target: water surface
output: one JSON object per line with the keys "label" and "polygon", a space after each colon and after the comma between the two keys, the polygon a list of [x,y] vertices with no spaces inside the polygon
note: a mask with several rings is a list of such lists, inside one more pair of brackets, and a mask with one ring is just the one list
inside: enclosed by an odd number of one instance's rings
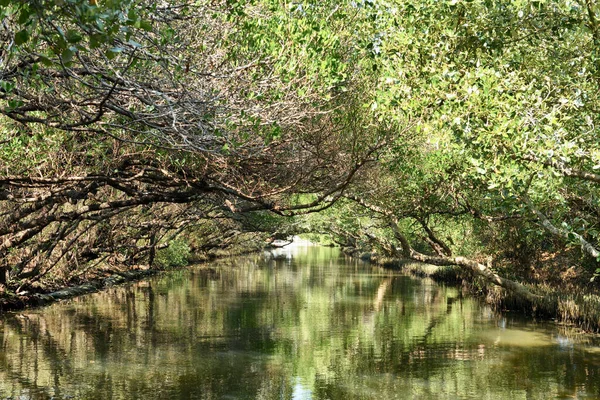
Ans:
{"label": "water surface", "polygon": [[145,281],[25,312],[5,315],[0,321],[0,398],[27,399],[466,399],[501,399],[600,398],[600,342],[596,337],[572,333],[559,327],[496,314],[476,300],[462,297],[459,290],[382,269],[343,257],[337,249],[305,247],[281,252],[275,259],[265,254],[222,261],[206,266],[173,272]]}

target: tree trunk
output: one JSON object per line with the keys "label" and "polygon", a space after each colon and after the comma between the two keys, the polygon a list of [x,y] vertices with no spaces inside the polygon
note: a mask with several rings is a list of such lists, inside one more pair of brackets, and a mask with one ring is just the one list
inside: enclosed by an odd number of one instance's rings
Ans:
{"label": "tree trunk", "polygon": [[464,257],[433,256],[429,256],[416,251],[410,245],[407,238],[401,232],[396,221],[392,221],[391,224],[395,236],[401,244],[403,255],[414,260],[440,266],[448,266],[455,265],[466,268],[478,276],[482,277],[491,283],[506,289],[523,299],[529,302],[535,302],[543,297],[532,293],[524,286],[516,282],[504,278],[491,271],[488,267],[482,264]]}

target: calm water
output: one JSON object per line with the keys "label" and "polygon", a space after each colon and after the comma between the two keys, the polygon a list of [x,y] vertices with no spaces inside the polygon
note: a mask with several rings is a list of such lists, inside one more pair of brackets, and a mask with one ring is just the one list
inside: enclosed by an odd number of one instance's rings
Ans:
{"label": "calm water", "polygon": [[262,255],[214,263],[209,270],[199,268],[175,272],[147,281],[68,301],[42,309],[8,315],[0,320],[0,398],[25,399],[434,399],[447,398],[500,399],[600,398],[600,342],[596,337],[574,334],[549,324],[534,324],[495,314],[474,300],[461,297],[457,289],[440,286],[430,281],[412,278],[344,258],[337,250],[325,248],[298,248],[271,260]]}

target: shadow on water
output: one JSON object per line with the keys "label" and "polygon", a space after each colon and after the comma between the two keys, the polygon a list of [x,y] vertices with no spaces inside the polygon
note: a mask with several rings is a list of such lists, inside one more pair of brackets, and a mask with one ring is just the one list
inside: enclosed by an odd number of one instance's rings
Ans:
{"label": "shadow on water", "polygon": [[207,267],[190,268],[129,286],[116,288],[38,310],[6,315],[0,322],[0,398],[41,399],[331,399],[456,398],[600,398],[600,347],[595,336],[574,337],[555,327],[509,319],[468,298],[463,298],[457,290],[381,269],[345,257],[333,248],[306,247],[280,251],[274,255],[259,255],[216,262]]}

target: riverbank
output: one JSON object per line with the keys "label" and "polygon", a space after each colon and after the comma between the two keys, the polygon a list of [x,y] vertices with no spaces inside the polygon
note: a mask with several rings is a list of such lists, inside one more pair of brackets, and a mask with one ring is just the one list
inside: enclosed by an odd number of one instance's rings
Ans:
{"label": "riverbank", "polygon": [[51,287],[39,287],[17,293],[1,293],[0,298],[0,312],[17,311],[29,308],[42,307],[58,301],[65,300],[87,294],[98,292],[111,287],[135,282],[163,273],[189,267],[193,265],[203,265],[215,260],[228,257],[252,253],[258,251],[245,249],[238,251],[203,253],[192,253],[184,264],[162,268],[160,267],[150,268],[146,266],[137,266],[133,269],[123,266],[106,270],[98,270],[92,271],[77,284],[73,283]]}
{"label": "riverbank", "polygon": [[[497,310],[505,312],[515,312],[527,315],[533,318],[541,318],[577,327],[587,332],[600,332],[600,295],[583,290],[568,291],[555,286],[519,283],[538,296],[534,301],[528,301],[501,287],[495,285],[459,266],[438,266],[408,259],[398,259],[383,257],[370,253],[344,252],[350,256],[359,258],[380,266],[423,278],[427,277],[439,282],[460,287],[465,294],[479,298]],[[26,308],[45,306],[54,302],[100,291],[107,288],[137,281],[165,272],[188,267],[190,265],[204,264],[216,259],[250,253],[248,251],[234,253],[210,254],[193,254],[188,264],[169,268],[148,268],[95,271],[95,276],[78,284],[50,289],[40,289],[34,292],[22,292],[18,294],[4,294],[0,299],[0,312],[21,310]]]}
{"label": "riverbank", "polygon": [[[429,279],[415,279],[392,272],[373,271],[375,267],[340,255],[339,248],[311,247],[274,252],[273,257],[263,253],[208,263],[205,268],[184,268],[130,285],[125,285],[32,311],[9,314],[2,318],[4,359],[0,366],[0,399],[14,398],[58,399],[180,399],[200,391],[209,398],[329,398],[333,400],[392,399],[400,397],[432,399],[447,398],[568,398],[569,393],[585,398],[596,398],[600,393],[600,337],[580,334],[574,330],[492,313],[475,298],[464,296],[454,286],[433,284]],[[286,254],[291,257],[282,260],[278,254]]]}
{"label": "riverbank", "polygon": [[533,301],[526,301],[521,297],[478,276],[459,266],[438,266],[417,261],[382,257],[369,253],[360,254],[348,254],[384,267],[420,277],[427,277],[442,283],[460,286],[466,294],[480,298],[495,309],[504,312],[518,312],[532,317],[552,320],[557,323],[575,326],[587,332],[600,333],[600,294],[581,288],[577,290],[566,290],[558,286],[533,284],[518,282],[537,296]]}
{"label": "riverbank", "polygon": [[60,300],[64,300],[86,294],[97,292],[103,289],[117,285],[137,281],[162,272],[162,270],[154,269],[148,269],[144,270],[132,270],[116,271],[101,279],[95,279],[83,284],[74,286],[70,286],[46,293],[42,292],[38,293],[8,294],[0,299],[0,312],[20,310],[31,307],[38,307],[47,305]]}
{"label": "riverbank", "polygon": [[[84,274],[65,282],[52,285],[31,285],[15,294],[10,292],[0,293],[0,312],[21,310],[29,308],[46,306],[54,302],[100,291],[113,286],[135,282],[164,272],[168,272],[188,267],[192,265],[205,265],[213,261],[230,257],[239,256],[280,248],[291,243],[282,241],[260,246],[259,242],[247,242],[242,245],[235,246],[227,250],[221,249],[211,249],[207,251],[199,251],[189,247],[186,242],[175,241],[175,246],[166,247],[157,255],[158,265],[151,268],[146,265],[127,266],[123,265],[106,265],[89,270]],[[293,243],[295,245],[307,246],[311,243],[295,237]]]}

